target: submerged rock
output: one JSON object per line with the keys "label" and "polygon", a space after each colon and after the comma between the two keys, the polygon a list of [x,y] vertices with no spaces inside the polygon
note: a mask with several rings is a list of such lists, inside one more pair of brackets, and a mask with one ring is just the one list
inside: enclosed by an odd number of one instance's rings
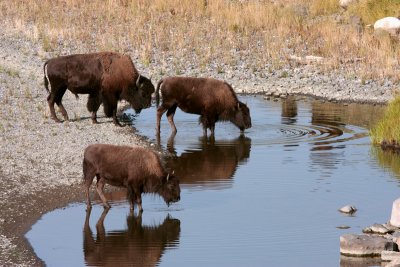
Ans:
{"label": "submerged rock", "polygon": [[339,211],[343,213],[346,213],[351,214],[356,212],[357,210],[358,209],[354,206],[350,205],[347,205],[343,207],[338,210]]}
{"label": "submerged rock", "polygon": [[345,234],[340,237],[340,253],[344,255],[351,256],[367,257],[380,256],[382,252],[385,248],[389,247],[395,243],[387,239],[382,236],[376,235],[369,235],[363,234],[359,235],[355,234]]}

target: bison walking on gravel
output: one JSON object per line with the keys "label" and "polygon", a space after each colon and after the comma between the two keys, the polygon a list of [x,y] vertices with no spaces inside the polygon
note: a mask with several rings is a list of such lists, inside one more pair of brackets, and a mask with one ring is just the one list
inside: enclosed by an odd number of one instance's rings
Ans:
{"label": "bison walking on gravel", "polygon": [[[55,113],[54,102],[58,105],[65,120],[69,120],[68,115],[62,103],[62,98],[67,89],[77,96],[79,94],[89,94],[87,108],[92,114],[92,122],[97,124],[97,112],[102,102],[104,106],[104,111],[107,117],[113,117],[113,121],[116,125],[120,125],[116,116],[118,101],[122,99],[127,100],[138,113],[141,109],[150,107],[151,103],[151,96],[154,91],[154,86],[149,79],[139,74],[129,56],[111,52],[99,52],[101,53],[81,54],[63,56],[51,59],[45,62],[44,67],[44,79],[45,87],[49,94],[47,99],[50,109],[51,116],[56,122],[60,122]],[[48,86],[50,83],[50,91]]]}
{"label": "bison walking on gravel", "polygon": [[131,210],[133,210],[135,202],[138,206],[139,211],[142,211],[142,204],[141,193],[152,193],[159,194],[168,205],[172,202],[180,201],[180,188],[178,178],[173,175],[166,172],[161,164],[160,158],[151,150],[139,147],[119,146],[104,144],[94,144],[87,147],[84,152],[83,168],[84,182],[86,188],[87,206],[89,210],[91,205],[89,190],[95,176],[97,179],[96,189],[106,209],[110,207],[103,193],[104,184],[127,188]]}
{"label": "bison walking on gravel", "polygon": [[201,115],[199,120],[203,127],[203,134],[207,136],[207,128],[211,130],[211,135],[214,135],[215,125],[216,121],[230,121],[242,131],[251,127],[251,120],[249,108],[243,103],[238,100],[237,96],[232,88],[228,83],[214,79],[206,78],[178,77],[168,77],[159,81],[156,91],[156,95],[157,107],[159,104],[159,91],[161,88],[162,102],[161,106],[157,110],[157,124],[156,128],[158,135],[160,132],[160,123],[162,115],[167,111],[167,117],[173,132],[177,132],[173,119],[177,106],[184,112]]}

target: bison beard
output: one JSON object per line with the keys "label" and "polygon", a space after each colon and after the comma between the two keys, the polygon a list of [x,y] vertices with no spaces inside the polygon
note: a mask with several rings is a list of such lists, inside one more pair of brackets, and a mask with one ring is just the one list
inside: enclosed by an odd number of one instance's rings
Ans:
{"label": "bison beard", "polygon": [[[58,105],[65,120],[69,120],[67,112],[62,103],[62,98],[67,89],[77,96],[79,94],[89,94],[87,108],[92,114],[92,122],[97,124],[97,112],[101,104],[104,103],[104,111],[107,117],[113,117],[114,124],[121,125],[116,117],[118,101],[122,99],[127,100],[136,111],[150,107],[151,103],[151,95],[155,90],[151,80],[139,74],[129,56],[111,52],[101,52],[101,53],[69,55],[51,59],[44,64],[44,75],[45,87],[49,94],[47,100],[49,105],[51,116],[56,122],[60,122],[55,113],[54,104]],[[47,87],[50,83],[51,90]]]}
{"label": "bison beard", "polygon": [[151,150],[139,147],[119,146],[99,144],[90,145],[85,149],[84,156],[83,165],[84,183],[86,188],[87,206],[89,210],[91,206],[89,190],[95,176],[97,179],[96,189],[106,209],[110,207],[103,193],[103,189],[106,184],[127,188],[131,209],[134,210],[134,204],[137,204],[139,211],[142,211],[142,204],[141,193],[155,193],[160,195],[168,205],[172,202],[180,201],[180,193],[179,180],[172,174],[168,174],[164,169],[158,156]]}

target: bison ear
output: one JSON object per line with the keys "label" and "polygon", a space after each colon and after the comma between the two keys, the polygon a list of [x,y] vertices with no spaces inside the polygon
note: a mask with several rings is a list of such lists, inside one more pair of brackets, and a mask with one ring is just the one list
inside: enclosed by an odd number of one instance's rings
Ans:
{"label": "bison ear", "polygon": [[140,84],[140,80],[141,76],[140,73],[136,81],[136,86],[139,90]]}

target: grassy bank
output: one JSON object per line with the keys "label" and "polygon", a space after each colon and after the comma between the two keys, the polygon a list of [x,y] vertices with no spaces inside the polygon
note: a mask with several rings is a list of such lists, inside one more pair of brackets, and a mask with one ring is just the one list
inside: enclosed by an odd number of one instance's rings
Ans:
{"label": "grassy bank", "polygon": [[394,100],[390,102],[381,121],[376,124],[371,130],[370,133],[373,143],[395,148],[400,148],[400,95],[394,99]]}
{"label": "grassy bank", "polygon": [[3,19],[7,19],[20,31],[36,41],[41,42],[44,50],[60,54],[78,51],[65,48],[78,47],[83,51],[111,50],[132,53],[145,65],[161,62],[173,56],[176,73],[180,74],[187,64],[182,58],[189,58],[199,70],[214,66],[218,72],[223,72],[227,66],[232,67],[240,63],[240,57],[232,57],[233,53],[253,58],[246,67],[250,72],[261,73],[297,63],[290,60],[291,56],[301,57],[310,55],[324,57],[323,63],[318,63],[318,67],[321,71],[344,70],[350,77],[359,76],[362,80],[387,78],[400,82],[400,47],[398,41],[384,34],[378,36],[365,26],[384,16],[396,16],[400,14],[400,5],[398,0],[360,0],[345,11],[340,8],[337,0],[278,0],[274,1],[202,0],[155,0],[151,1],[139,0],[96,0],[90,1],[68,0],[15,0],[11,6],[8,0],[0,0],[0,13]]}

